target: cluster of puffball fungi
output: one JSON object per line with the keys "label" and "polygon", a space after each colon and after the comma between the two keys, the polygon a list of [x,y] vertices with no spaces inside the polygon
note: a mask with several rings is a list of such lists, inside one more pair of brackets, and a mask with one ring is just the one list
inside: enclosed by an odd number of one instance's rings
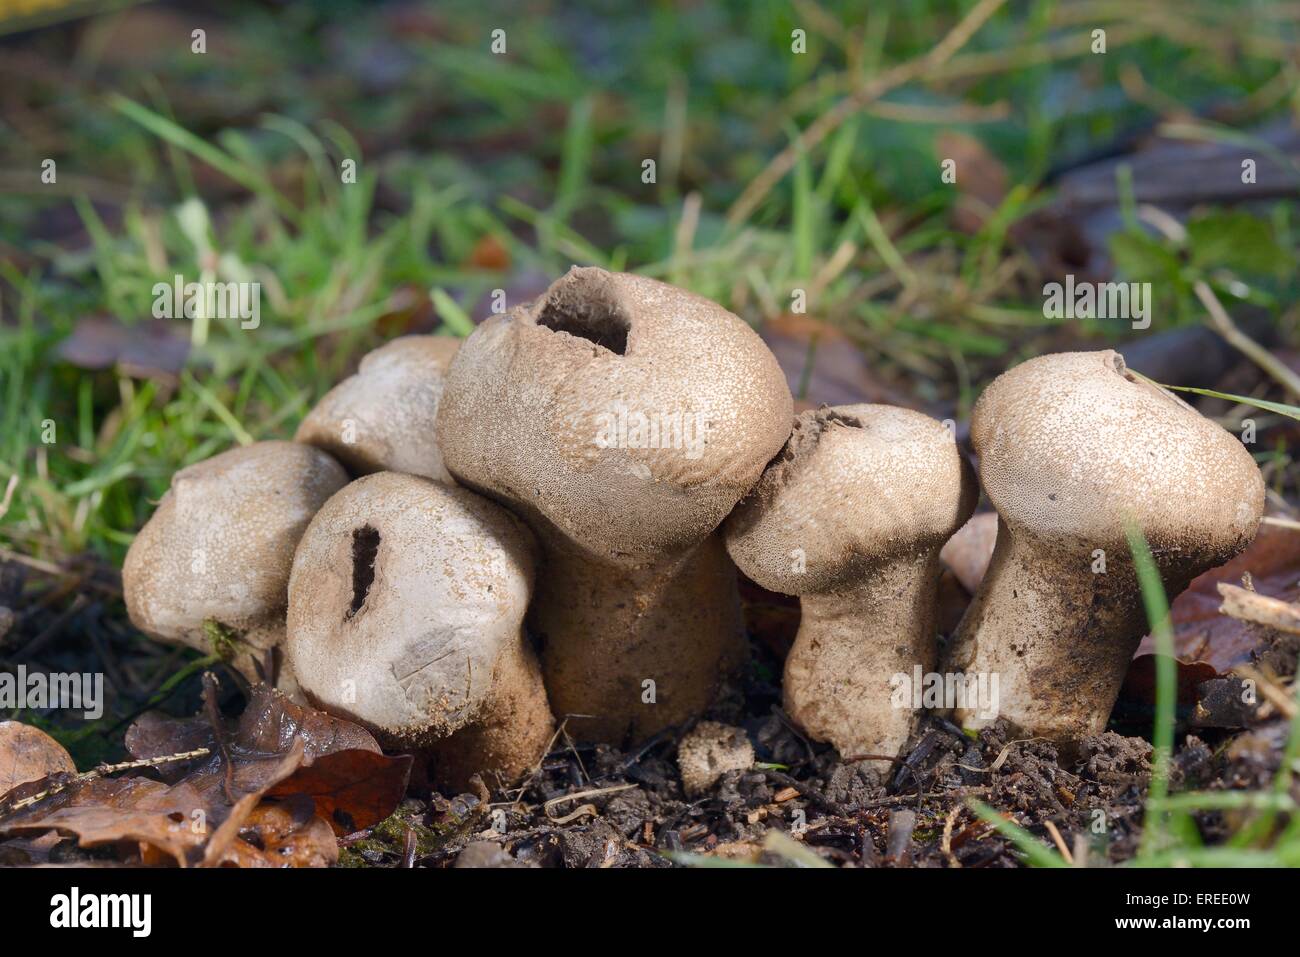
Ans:
{"label": "cluster of puffball fungi", "polygon": [[[825,407],[796,415],[784,373],[756,332],[720,305],[653,279],[575,267],[535,301],[483,321],[467,339],[407,335],[373,351],[306,416],[293,442],[264,440],[182,469],[131,547],[123,570],[127,607],[134,624],[156,638],[216,653],[245,676],[369,728],[386,747],[423,754],[439,787],[465,787],[473,775],[516,782],[539,763],[560,721],[574,740],[627,746],[697,721],[747,659],[736,567],[764,588],[801,597],[802,621],[782,678],[786,714],[810,739],[833,744],[846,759],[901,756],[922,714],[897,704],[890,681],[912,671],[999,675],[999,714],[1020,732],[1069,744],[1103,729],[1146,622],[1127,533],[1141,531],[1170,594],[1247,547],[1264,513],[1264,481],[1241,442],[1167,391],[1129,372],[1115,351],[1045,355],[1012,368],[989,385],[973,409],[971,439],[981,469],[978,482],[950,427],[912,410],[880,405]],[[936,611],[941,548],[973,515],[982,487],[999,520],[993,559],[948,647],[941,650]],[[971,729],[991,719],[983,711],[959,707],[948,717]]]}

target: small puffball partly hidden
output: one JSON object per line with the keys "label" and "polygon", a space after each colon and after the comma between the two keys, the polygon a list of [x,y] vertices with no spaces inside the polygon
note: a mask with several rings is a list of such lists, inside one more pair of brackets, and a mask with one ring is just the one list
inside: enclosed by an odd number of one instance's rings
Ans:
{"label": "small puffball partly hidden", "polygon": [[987,571],[996,543],[998,524],[998,515],[992,512],[974,514],[945,544],[940,552],[940,562],[950,570],[966,591],[974,594]]}
{"label": "small puffball partly hidden", "polygon": [[465,788],[472,774],[493,772],[508,780],[515,780],[539,761],[554,731],[537,661],[521,629],[533,582],[535,544],[530,531],[510,513],[470,491],[409,474],[382,471],[353,482],[326,503],[301,539],[289,584],[288,653],[302,692],[318,707],[366,726],[387,746],[425,750],[439,784]]}
{"label": "small puffball partly hidden", "polygon": [[[343,468],[324,452],[306,445],[270,440],[232,449],[177,472],[156,510],[132,543],[123,566],[123,586],[129,618],[143,631],[160,640],[231,655],[231,663],[252,680],[258,678],[259,667],[282,642],[289,575],[298,541],[318,508],[348,481]],[[284,683],[288,676],[270,673],[262,677]],[[272,658],[272,671],[280,671],[276,653]]]}
{"label": "small puffball partly hidden", "polygon": [[451,482],[438,447],[435,423],[446,371],[462,340],[451,336],[415,335],[396,338],[364,356],[357,372],[331,389],[304,418],[294,438],[333,454],[354,476],[385,470],[403,472]]}
{"label": "small puffball partly hidden", "polygon": [[453,867],[457,869],[470,868],[474,869],[493,868],[518,868],[528,866],[517,861],[504,850],[501,845],[491,841],[475,841],[466,845],[457,856]]}
{"label": "small puffball partly hidden", "polygon": [[695,797],[705,792],[727,772],[748,769],[754,764],[755,756],[752,745],[742,729],[712,721],[702,721],[690,732],[682,738],[678,746],[677,761],[686,797]]}

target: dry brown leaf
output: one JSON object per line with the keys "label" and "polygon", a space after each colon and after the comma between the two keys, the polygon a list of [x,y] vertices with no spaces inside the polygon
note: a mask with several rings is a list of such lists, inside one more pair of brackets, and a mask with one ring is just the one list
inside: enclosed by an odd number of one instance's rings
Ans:
{"label": "dry brown leaf", "polygon": [[188,783],[169,785],[144,777],[128,777],[118,779],[92,778],[77,782],[41,801],[0,820],[0,836],[44,833],[51,829],[77,837],[82,848],[123,843],[144,843],[181,866],[196,862],[207,837],[204,800]]}
{"label": "dry brown leaf", "polygon": [[58,356],[79,368],[91,370],[118,368],[125,374],[134,378],[173,380],[185,366],[190,351],[190,342],[184,326],[169,320],[145,320],[128,326],[111,317],[93,316],[79,320],[71,334],[58,345]]}
{"label": "dry brown leaf", "polygon": [[218,833],[209,845],[204,864],[217,866],[252,867],[324,867],[336,863],[339,855],[339,846],[334,832],[326,821],[316,814],[313,801],[303,794],[282,802],[264,802],[256,806],[237,826],[231,820],[224,825],[225,835]]}
{"label": "dry brown leaf", "polygon": [[954,209],[954,225],[963,232],[972,233],[978,232],[990,215],[1002,204],[1008,190],[1008,176],[1005,166],[977,139],[965,133],[954,131],[945,131],[936,138],[936,150],[941,162],[952,160],[955,165],[955,184],[962,198]]}
{"label": "dry brown leaf", "polygon": [[21,784],[37,781],[57,773],[76,774],[76,767],[66,749],[46,733],[37,728],[14,721],[0,722],[0,796]]}
{"label": "dry brown leaf", "polygon": [[[1300,600],[1300,532],[1265,523],[1250,547],[1231,561],[1198,577],[1171,605],[1175,656],[1182,660],[1206,662],[1221,674],[1227,674],[1234,666],[1250,662],[1253,653],[1262,649],[1267,634],[1249,623],[1221,614],[1222,597],[1217,586],[1221,583],[1239,585],[1244,574],[1250,574],[1257,592],[1287,602]],[[1152,654],[1155,650],[1153,641],[1149,635],[1141,642],[1137,655]]]}
{"label": "dry brown leaf", "polygon": [[92,777],[28,783],[13,790],[9,802],[38,795],[54,781],[63,787],[14,813],[0,809],[0,836],[40,834],[50,829],[75,836],[83,848],[114,844],[146,864],[250,866],[320,866],[338,859],[334,833],[371,826],[391,814],[405,792],[410,772],[410,756],[386,757],[369,733],[352,723],[297,704],[263,684],[253,687],[248,706],[235,723],[222,721],[219,735],[205,717],[175,719],[145,714],[127,732],[127,746],[137,760],[152,759],[207,748],[208,756],[156,770],[168,776],[165,782],[142,776],[114,778]]}
{"label": "dry brown leaf", "polygon": [[779,362],[796,397],[796,411],[825,405],[842,405],[860,403],[879,403],[915,407],[915,402],[881,381],[860,349],[837,328],[807,315],[786,313],[766,322],[761,330],[761,336]]}

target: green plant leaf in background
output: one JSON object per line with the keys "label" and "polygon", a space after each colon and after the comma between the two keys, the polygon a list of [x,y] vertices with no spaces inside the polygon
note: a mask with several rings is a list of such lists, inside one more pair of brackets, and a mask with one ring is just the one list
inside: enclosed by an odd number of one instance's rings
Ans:
{"label": "green plant leaf in background", "polygon": [[1191,264],[1198,270],[1225,268],[1248,275],[1261,276],[1273,274],[1288,265],[1290,257],[1277,241],[1270,222],[1241,210],[1224,210],[1199,217],[1189,222],[1187,240]]}

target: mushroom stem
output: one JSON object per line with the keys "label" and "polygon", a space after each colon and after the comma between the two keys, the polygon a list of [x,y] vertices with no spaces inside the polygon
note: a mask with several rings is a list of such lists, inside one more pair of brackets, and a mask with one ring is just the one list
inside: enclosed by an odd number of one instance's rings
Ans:
{"label": "mushroom stem", "polygon": [[834,592],[802,595],[802,622],[784,669],[785,707],[791,718],[816,740],[834,740],[845,759],[871,754],[892,756],[901,752],[919,717],[908,694],[900,701],[894,692],[900,673],[910,681],[918,665],[923,673],[933,672],[938,657],[936,611],[938,581],[941,569],[936,552],[929,550],[882,566],[859,584]]}
{"label": "mushroom stem", "polygon": [[633,569],[597,563],[549,542],[546,568],[530,611],[530,624],[543,642],[543,669],[555,714],[577,739],[616,742],[640,739],[699,714],[710,703],[720,679],[744,659],[744,644],[735,569],[717,534],[708,536],[699,546],[671,560]]}
{"label": "mushroom stem", "polygon": [[426,749],[432,761],[435,780],[450,783],[460,788],[468,787],[471,776],[489,768],[507,781],[518,781],[544,757],[554,731],[554,722],[539,677],[538,663],[531,649],[520,645],[508,648],[494,664],[492,690],[484,701],[482,717],[458,731],[452,737],[434,740]]}
{"label": "mushroom stem", "polygon": [[[953,710],[956,724],[977,730],[1001,716],[1022,731],[1064,742],[1075,741],[1103,731],[1131,659],[1145,631],[1145,617],[1134,567],[1129,554],[1108,552],[1105,573],[1095,573],[1093,551],[1042,540],[1023,530],[1013,531],[1002,520],[987,575],[953,638],[948,667],[969,676],[997,676],[999,691],[998,715],[990,715],[973,706]],[[1195,574],[1164,568],[1162,578],[1169,595],[1181,592]],[[1015,640],[1005,640],[1008,632],[1015,632]]]}

